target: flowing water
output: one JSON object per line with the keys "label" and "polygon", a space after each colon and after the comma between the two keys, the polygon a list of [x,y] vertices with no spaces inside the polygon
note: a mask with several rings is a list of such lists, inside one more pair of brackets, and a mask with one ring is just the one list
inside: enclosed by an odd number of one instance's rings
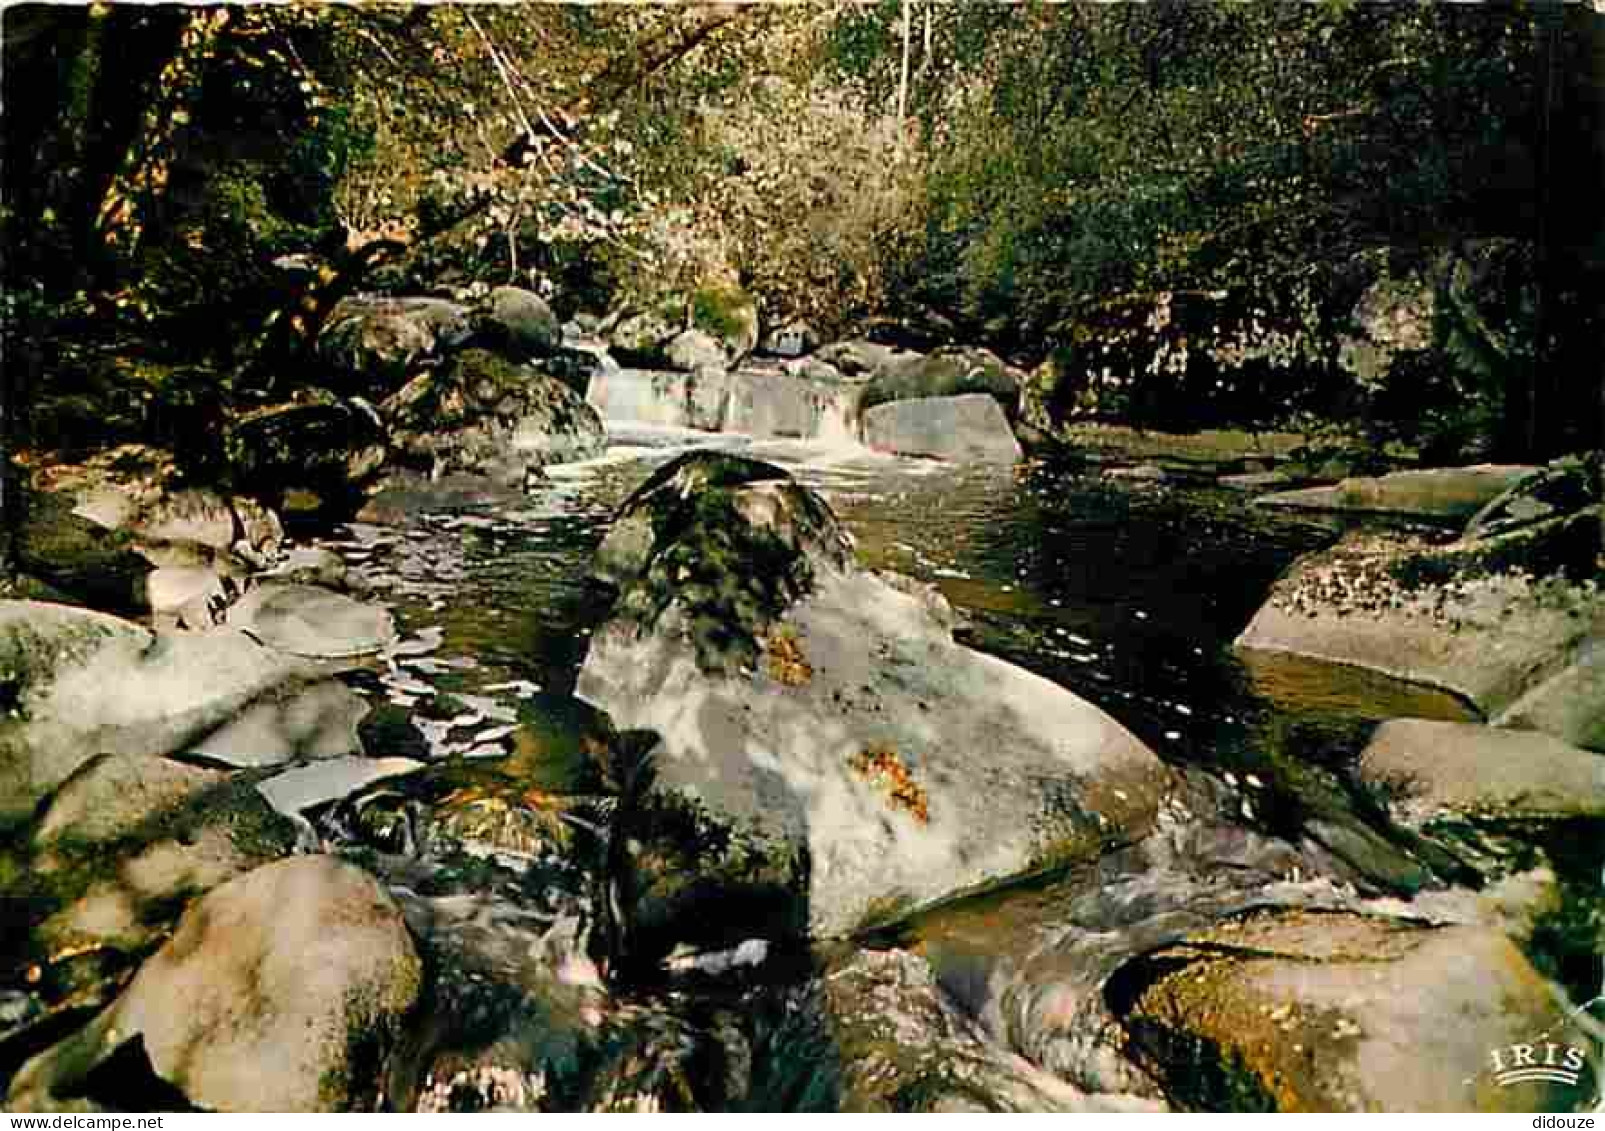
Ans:
{"label": "flowing water", "polygon": [[[411,509],[387,527],[355,525],[333,545],[393,608],[408,641],[371,691],[407,707],[442,691],[464,704],[463,715],[424,725],[436,752],[487,758],[506,753],[519,699],[571,692],[589,633],[606,614],[610,596],[585,580],[587,565],[617,506],[651,471],[689,446],[732,448],[780,464],[826,499],[856,538],[860,562],[937,583],[961,615],[960,640],[1034,670],[1101,706],[1171,762],[1235,787],[1242,778],[1257,788],[1255,812],[1243,801],[1242,817],[1266,835],[1295,835],[1304,816],[1347,806],[1340,774],[1374,720],[1394,715],[1471,718],[1453,697],[1339,667],[1273,657],[1237,658],[1230,647],[1278,575],[1298,556],[1334,540],[1338,521],[1262,510],[1222,488],[1108,480],[1096,469],[1034,462],[1015,467],[959,466],[885,456],[847,445],[697,433],[673,426],[614,423],[605,458],[550,470],[552,481],[523,496],[464,489]],[[1067,913],[1088,890],[1085,880],[1049,878],[1006,890],[929,920],[895,941],[920,946],[947,978],[995,980],[996,956]],[[1142,900],[1151,900],[1138,864],[1127,877]],[[686,1005],[659,1002],[655,1016],[684,1018]]]}

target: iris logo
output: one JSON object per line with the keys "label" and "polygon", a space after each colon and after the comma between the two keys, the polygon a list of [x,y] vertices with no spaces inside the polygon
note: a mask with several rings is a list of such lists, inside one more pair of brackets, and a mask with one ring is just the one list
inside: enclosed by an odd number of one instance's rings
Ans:
{"label": "iris logo", "polygon": [[1494,1081],[1502,1088],[1525,1082],[1542,1081],[1575,1087],[1580,1081],[1586,1062],[1585,1050],[1573,1045],[1544,1041],[1535,1043],[1514,1044],[1489,1052]]}

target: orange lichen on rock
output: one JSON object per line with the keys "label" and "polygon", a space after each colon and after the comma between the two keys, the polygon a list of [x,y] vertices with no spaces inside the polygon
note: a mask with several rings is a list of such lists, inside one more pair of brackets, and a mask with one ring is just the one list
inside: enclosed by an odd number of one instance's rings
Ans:
{"label": "orange lichen on rock", "polygon": [[918,822],[925,823],[929,820],[927,792],[913,778],[908,768],[896,751],[886,744],[872,744],[849,758],[849,765],[859,776],[880,786],[885,790],[892,805],[905,810]]}
{"label": "orange lichen on rock", "polygon": [[794,632],[783,628],[769,637],[766,647],[768,675],[783,686],[798,687],[807,684],[813,675],[813,669],[806,659]]}

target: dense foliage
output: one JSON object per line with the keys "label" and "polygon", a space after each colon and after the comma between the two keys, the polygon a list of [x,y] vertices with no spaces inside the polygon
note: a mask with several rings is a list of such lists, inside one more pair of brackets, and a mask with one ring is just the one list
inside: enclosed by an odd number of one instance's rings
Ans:
{"label": "dense foliage", "polygon": [[[319,311],[282,257],[314,253],[326,299],[357,287],[467,292],[510,281],[548,292],[564,316],[719,287],[752,293],[769,325],[802,314],[828,335],[893,322],[918,338],[981,341],[1066,378],[1045,396],[1053,411],[1124,416],[1165,425],[1286,422],[1297,410],[1368,421],[1389,435],[1428,431],[1448,454],[1489,431],[1508,455],[1582,445],[1598,438],[1597,396],[1581,346],[1599,332],[1599,18],[1586,5],[1276,4],[947,4],[888,0],[857,5],[15,6],[5,13],[4,233],[7,370],[103,427],[139,429],[266,393],[316,330]],[[1437,291],[1431,335],[1450,364],[1368,385],[1354,380],[1341,351],[1358,301],[1382,277]],[[1472,305],[1455,299],[1456,248],[1498,245]],[[72,427],[57,420],[39,442],[65,440]]]}

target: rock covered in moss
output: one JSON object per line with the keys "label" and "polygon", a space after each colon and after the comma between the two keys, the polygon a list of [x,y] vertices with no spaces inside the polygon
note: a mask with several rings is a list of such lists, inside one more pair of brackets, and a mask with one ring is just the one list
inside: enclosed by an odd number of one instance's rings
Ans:
{"label": "rock covered in moss", "polygon": [[1112,993],[1134,1056],[1159,1077],[1174,1102],[1196,1110],[1318,1111],[1567,1111],[1576,1099],[1562,1082],[1500,1083],[1489,1054],[1516,1044],[1529,1044],[1564,1024],[1551,990],[1512,943],[1495,930],[1476,926],[1424,927],[1418,923],[1351,914],[1273,911],[1225,921],[1129,964]]}
{"label": "rock covered in moss", "polygon": [[419,468],[436,477],[454,471],[471,471],[521,482],[526,466],[568,462],[598,455],[606,440],[598,413],[563,381],[481,350],[469,350],[454,358],[446,368],[416,377],[380,407],[389,424],[396,461]]}
{"label": "rock covered in moss", "polygon": [[365,390],[392,390],[405,380],[416,364],[467,339],[475,329],[471,313],[465,306],[441,298],[354,296],[340,300],[330,313],[317,337],[318,356],[339,372],[356,381]]}
{"label": "rock covered in moss", "polygon": [[959,646],[925,600],[855,568],[845,536],[825,504],[778,469],[738,457],[694,453],[666,466],[628,502],[599,554],[599,569],[623,589],[612,619],[594,635],[578,684],[578,695],[608,711],[620,727],[657,731],[663,740],[650,765],[659,789],[681,798],[705,828],[726,830],[762,861],[765,885],[778,875],[795,877],[811,931],[829,936],[1037,866],[1090,858],[1107,845],[1139,838],[1149,829],[1170,779],[1159,759],[1113,719],[1068,691],[1004,662]]}
{"label": "rock covered in moss", "polygon": [[1015,418],[1024,376],[989,351],[976,347],[945,347],[927,355],[886,356],[876,365],[873,377],[863,390],[861,404],[866,410],[887,402],[981,394],[991,396],[1011,421]]}
{"label": "rock covered in moss", "polygon": [[137,552],[130,534],[110,529],[76,513],[71,497],[31,492],[23,498],[20,527],[15,544],[17,563],[23,571],[54,591],[97,608],[116,613],[136,615],[150,610],[148,579],[153,565]]}
{"label": "rock covered in moss", "polygon": [[32,960],[42,963],[41,981],[47,980],[56,957],[97,949],[137,958],[160,940],[189,901],[251,869],[290,854],[296,843],[295,827],[275,813],[248,783],[225,774],[147,755],[97,755],[56,788],[24,835],[14,890],[27,921],[10,924],[29,933]]}
{"label": "rock covered in moss", "polygon": [[95,1069],[132,1041],[139,1040],[155,1074],[195,1107],[219,1111],[342,1111],[369,1108],[377,1101],[384,1062],[399,1039],[403,1020],[417,999],[422,983],[421,966],[397,905],[370,875],[330,857],[308,855],[259,868],[214,890],[186,913],[171,941],[146,962],[118,1000],[83,1030],[23,1066],[12,1084],[8,1105],[29,1110],[48,1110],[71,1098]]}
{"label": "rock covered in moss", "polygon": [[1378,477],[1346,478],[1334,486],[1319,486],[1264,495],[1255,500],[1257,505],[1270,507],[1400,515],[1431,519],[1465,521],[1530,474],[1535,469],[1522,465],[1478,465],[1465,467],[1399,471]]}
{"label": "rock covered in moss", "polygon": [[514,286],[499,286],[489,293],[485,330],[498,340],[499,345],[514,357],[525,358],[544,357],[561,344],[562,331],[557,317],[544,299],[534,292]]}

